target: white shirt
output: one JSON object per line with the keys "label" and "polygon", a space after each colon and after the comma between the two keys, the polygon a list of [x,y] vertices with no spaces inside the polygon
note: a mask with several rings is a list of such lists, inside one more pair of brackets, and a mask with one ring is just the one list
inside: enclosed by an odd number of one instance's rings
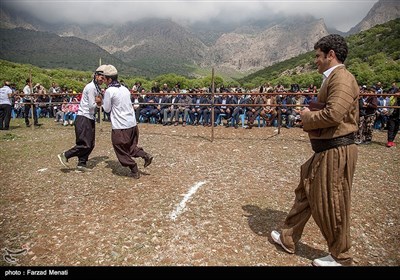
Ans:
{"label": "white shirt", "polygon": [[324,83],[326,79],[327,79],[334,69],[340,66],[343,66],[343,64],[340,64],[336,65],[323,72],[323,80],[322,84]]}
{"label": "white shirt", "polygon": [[226,99],[222,99],[222,104],[224,105],[221,105],[222,110],[223,109],[226,109],[227,106],[223,106],[226,105],[226,101],[228,101]]}
{"label": "white shirt", "polygon": [[128,89],[121,85],[119,88],[115,87],[109,87],[105,92],[103,102],[103,108],[106,113],[111,112],[110,117],[111,119],[112,129],[126,129],[131,128],[137,125],[135,114],[131,101],[131,95]]}
{"label": "white shirt", "polygon": [[12,94],[12,91],[10,87],[5,85],[1,88],[0,89],[0,104],[4,104],[11,105],[11,102],[9,96],[10,95]]}
{"label": "white shirt", "polygon": [[25,100],[31,100],[31,95],[30,97],[31,93],[30,86],[28,85],[26,85],[23,90],[25,96],[24,97]]}
{"label": "white shirt", "polygon": [[93,81],[88,84],[85,87],[82,93],[82,97],[80,103],[77,115],[85,116],[85,117],[90,119],[95,120],[95,112],[97,105],[95,101],[95,98],[98,94],[96,87]]}
{"label": "white shirt", "polygon": [[139,105],[139,100],[140,99],[136,98],[134,100],[134,109],[135,109],[139,108],[140,104]]}

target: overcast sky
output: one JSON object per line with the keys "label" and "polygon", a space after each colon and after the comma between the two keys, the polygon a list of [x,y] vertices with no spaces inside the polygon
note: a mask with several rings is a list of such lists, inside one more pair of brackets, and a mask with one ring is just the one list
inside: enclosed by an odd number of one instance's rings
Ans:
{"label": "overcast sky", "polygon": [[150,0],[146,1],[142,0],[60,0],[0,0],[2,5],[17,7],[20,11],[27,11],[47,22],[61,22],[88,23],[101,22],[106,24],[137,20],[148,17],[168,18],[177,21],[199,22],[217,19],[227,21],[231,20],[262,19],[282,14],[286,15],[309,14],[317,18],[323,18],[328,27],[333,27],[341,31],[346,32],[362,20],[377,0],[292,0],[274,1],[270,0],[258,1],[249,0],[245,1],[231,0],[227,1],[193,0]]}

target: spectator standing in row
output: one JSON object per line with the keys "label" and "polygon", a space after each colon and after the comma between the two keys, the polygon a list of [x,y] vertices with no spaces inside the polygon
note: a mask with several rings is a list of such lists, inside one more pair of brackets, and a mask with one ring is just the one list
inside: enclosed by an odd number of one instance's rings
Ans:
{"label": "spectator standing in row", "polygon": [[399,92],[399,88],[397,87],[396,82],[393,82],[391,88],[389,89],[389,93],[391,94],[395,94]]}
{"label": "spectator standing in row", "polygon": [[159,93],[160,92],[160,88],[157,82],[154,82],[152,89],[151,87],[151,92],[154,93]]}
{"label": "spectator standing in row", "polygon": [[[24,96],[23,100],[25,105],[24,104],[25,123],[27,127],[30,127],[29,114],[29,112],[31,108],[33,109],[31,113],[32,113],[34,120],[34,126],[41,126],[38,122],[37,109],[37,105],[36,107],[33,92],[32,93],[31,90],[32,83],[30,79],[26,79],[26,84],[23,90]],[[33,106],[30,105],[34,104],[33,105]]]}
{"label": "spectator standing in row", "polygon": [[8,81],[4,81],[4,85],[0,90],[0,130],[9,130],[9,126],[11,118],[12,109],[11,100],[12,94],[13,92]]}
{"label": "spectator standing in row", "polygon": [[359,101],[359,123],[355,141],[356,144],[370,144],[372,140],[374,123],[376,118],[376,113],[378,104],[378,100],[376,95],[371,96],[360,96]]}
{"label": "spectator standing in row", "polygon": [[[388,148],[397,146],[394,142],[396,136],[399,130],[400,118],[400,108],[391,108],[389,109],[388,128],[387,139],[388,141],[386,145]],[[396,96],[391,96],[389,105],[392,106],[400,106],[400,93],[397,88]]]}

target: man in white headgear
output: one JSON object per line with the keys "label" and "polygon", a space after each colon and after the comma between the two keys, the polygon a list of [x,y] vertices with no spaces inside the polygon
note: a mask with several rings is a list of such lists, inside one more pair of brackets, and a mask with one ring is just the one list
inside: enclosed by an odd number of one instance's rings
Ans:
{"label": "man in white headgear", "polygon": [[77,169],[85,172],[91,170],[87,168],[87,162],[89,157],[95,146],[95,117],[96,107],[101,105],[102,100],[100,87],[104,82],[105,77],[103,71],[105,65],[101,65],[96,70],[93,76],[93,80],[85,86],[83,92],[75,122],[76,145],[67,151],[58,155],[58,157],[63,166],[68,167],[68,159],[74,157],[78,157],[78,162]]}
{"label": "man in white headgear", "polygon": [[153,157],[142,148],[137,146],[139,138],[139,131],[135,114],[131,101],[131,95],[129,90],[124,86],[118,82],[118,70],[112,65],[106,65],[104,69],[105,83],[108,85],[104,95],[103,106],[105,112],[111,112],[110,117],[111,117],[112,131],[111,138],[113,147],[117,157],[122,166],[130,167],[132,177],[139,180],[140,174],[137,164],[133,158],[137,158],[140,157],[144,159],[144,168],[151,164]]}

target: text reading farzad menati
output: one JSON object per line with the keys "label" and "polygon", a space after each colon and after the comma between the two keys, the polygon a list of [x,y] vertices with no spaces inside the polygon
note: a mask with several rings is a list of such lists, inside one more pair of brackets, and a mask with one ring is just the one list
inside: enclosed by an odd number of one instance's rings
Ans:
{"label": "text reading farzad menati", "polygon": [[4,276],[37,276],[41,275],[46,276],[46,275],[59,276],[67,276],[68,274],[68,269],[64,270],[48,269],[42,269],[38,270],[30,269],[14,269],[10,270],[6,270]]}

